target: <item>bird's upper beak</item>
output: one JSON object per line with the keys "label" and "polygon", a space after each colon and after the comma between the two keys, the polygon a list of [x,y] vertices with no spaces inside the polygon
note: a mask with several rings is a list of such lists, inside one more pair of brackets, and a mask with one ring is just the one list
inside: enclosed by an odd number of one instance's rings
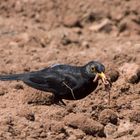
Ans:
{"label": "bird's upper beak", "polygon": [[97,74],[100,75],[98,76],[102,79],[106,79],[106,77],[104,73],[102,72]]}

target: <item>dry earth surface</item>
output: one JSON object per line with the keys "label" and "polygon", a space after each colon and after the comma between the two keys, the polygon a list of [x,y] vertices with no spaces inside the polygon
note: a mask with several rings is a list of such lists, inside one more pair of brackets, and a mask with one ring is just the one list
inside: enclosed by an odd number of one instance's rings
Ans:
{"label": "dry earth surface", "polygon": [[105,90],[103,85],[99,84],[98,88],[92,93],[84,99],[77,101],[64,101],[68,105],[64,107],[52,104],[53,97],[50,93],[41,92],[28,87],[21,82],[14,81],[12,82],[0,82],[0,140],[69,140],[113,140],[136,140],[140,139],[140,4],[139,0],[78,0],[15,0],[0,0],[0,74],[4,74],[25,72],[34,70],[38,70],[56,63],[63,63],[75,65],[82,65],[91,60],[97,60],[102,62],[106,67],[106,73],[113,83],[111,91],[111,103],[109,107],[108,102],[108,94]]}

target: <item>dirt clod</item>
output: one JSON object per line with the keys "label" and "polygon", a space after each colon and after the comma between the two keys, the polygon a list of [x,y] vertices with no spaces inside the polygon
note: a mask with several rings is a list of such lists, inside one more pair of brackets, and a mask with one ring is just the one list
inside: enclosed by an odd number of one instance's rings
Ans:
{"label": "dirt clod", "polygon": [[64,21],[63,21],[65,26],[70,27],[81,27],[80,22],[78,15],[74,14],[69,14],[71,15],[68,15],[64,17]]}
{"label": "dirt clod", "polygon": [[99,116],[99,120],[102,124],[107,125],[105,124],[111,123],[116,125],[118,121],[118,116],[117,115],[113,110],[109,109],[106,109],[102,111]]}
{"label": "dirt clod", "polygon": [[70,114],[64,118],[64,120],[65,124],[66,124],[70,127],[75,128],[73,129],[78,129],[76,128],[83,130],[86,134],[95,135],[103,136],[104,135],[103,130],[103,125],[102,125],[98,122],[91,119],[87,117],[82,114],[74,114],[72,113]]}
{"label": "dirt clod", "polygon": [[119,72],[115,70],[111,70],[110,74],[109,72],[110,81],[112,82],[116,82],[118,80],[119,76]]}
{"label": "dirt clod", "polygon": [[140,126],[138,126],[134,129],[133,136],[136,137],[140,136]]}
{"label": "dirt clod", "polygon": [[117,126],[110,123],[109,123],[105,126],[104,130],[106,137],[112,137],[115,132],[117,131]]}
{"label": "dirt clod", "polygon": [[130,115],[130,121],[133,122],[140,123],[140,111],[139,110],[135,110],[131,112]]}
{"label": "dirt clod", "polygon": [[124,76],[127,82],[134,84],[139,82],[139,73],[140,69],[139,71],[140,68],[138,67],[140,66],[134,63],[125,63],[121,68],[122,75]]}

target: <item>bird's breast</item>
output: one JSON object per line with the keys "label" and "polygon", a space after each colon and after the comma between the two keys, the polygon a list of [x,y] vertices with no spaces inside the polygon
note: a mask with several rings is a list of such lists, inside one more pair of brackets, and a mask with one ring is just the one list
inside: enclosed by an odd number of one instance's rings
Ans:
{"label": "bird's breast", "polygon": [[90,82],[84,82],[83,84],[79,84],[81,85],[75,89],[71,92],[70,90],[69,93],[65,94],[63,98],[69,100],[78,100],[83,98],[87,96],[95,90],[98,84],[96,81],[96,83]]}

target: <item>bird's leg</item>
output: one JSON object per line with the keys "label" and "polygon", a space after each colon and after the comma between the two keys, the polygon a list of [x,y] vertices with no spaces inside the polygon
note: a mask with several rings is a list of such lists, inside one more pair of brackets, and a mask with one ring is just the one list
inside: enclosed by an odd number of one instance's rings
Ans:
{"label": "bird's leg", "polygon": [[76,100],[73,90],[64,82],[62,83],[69,89],[70,89],[72,95],[75,100]]}
{"label": "bird's leg", "polygon": [[66,105],[63,100],[59,97],[58,96],[54,96],[54,103],[61,106],[64,105],[62,106],[66,106]]}
{"label": "bird's leg", "polygon": [[65,106],[66,106],[65,102],[61,99],[58,101],[60,102]]}

